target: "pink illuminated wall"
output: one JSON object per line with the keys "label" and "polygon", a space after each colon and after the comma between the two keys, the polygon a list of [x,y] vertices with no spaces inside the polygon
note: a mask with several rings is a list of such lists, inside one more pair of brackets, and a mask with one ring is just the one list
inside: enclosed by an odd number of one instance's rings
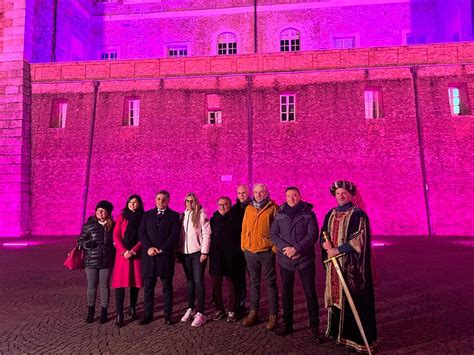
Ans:
{"label": "pink illuminated wall", "polygon": [[[263,182],[268,184],[272,197],[281,204],[285,185],[300,185],[305,198],[314,204],[319,220],[334,203],[328,192],[329,183],[337,179],[350,179],[359,186],[376,235],[427,235],[428,231],[413,81],[410,62],[424,63],[418,70],[419,120],[421,124],[426,167],[432,233],[436,235],[472,235],[473,218],[460,212],[471,193],[466,184],[473,169],[471,156],[472,116],[451,116],[447,91],[450,81],[470,83],[469,73],[474,59],[474,45],[439,45],[419,47],[414,50],[399,48],[306,53],[297,55],[238,56],[224,61],[219,58],[93,63],[34,66],[33,127],[33,233],[38,234],[76,234],[80,227],[87,160],[86,154],[92,113],[92,80],[100,80],[87,212],[91,214],[98,199],[108,198],[121,210],[128,194],[137,192],[143,195],[147,208],[153,207],[154,192],[163,188],[171,190],[173,208],[182,210],[184,195],[195,190],[208,211],[214,211],[216,198],[224,194],[234,197],[236,184],[244,182]],[[364,118],[364,90],[368,87],[382,88],[385,118],[369,120]],[[69,112],[65,129],[52,129],[48,127],[53,99],[67,99]],[[141,101],[140,125],[136,127],[121,126],[126,97],[138,97]],[[295,93],[297,118],[295,122],[279,122],[279,97],[281,93]],[[219,125],[206,124],[207,94],[219,94],[223,123]],[[49,210],[60,207],[64,214],[60,221],[52,219]],[[455,55],[446,59],[447,52]]]}
{"label": "pink illuminated wall", "polygon": [[[150,208],[157,189],[168,188],[172,193],[172,206],[180,211],[185,193],[195,190],[209,213],[214,210],[216,198],[224,193],[233,197],[238,183],[264,182],[269,185],[273,198],[282,203],[284,186],[299,185],[306,199],[314,203],[319,220],[334,203],[327,191],[330,182],[342,178],[352,180],[359,186],[377,235],[427,235],[430,228],[433,235],[473,235],[474,219],[465,202],[472,200],[472,109],[463,116],[451,116],[448,95],[450,85],[462,85],[467,104],[474,105],[472,81],[474,54],[473,43],[422,45],[418,43],[462,42],[472,40],[472,6],[468,0],[386,1],[308,1],[263,0],[256,3],[250,0],[225,1],[123,0],[107,3],[85,0],[0,0],[0,219],[0,236],[78,234],[84,210],[90,215],[98,199],[109,198],[119,212],[128,194],[140,193]],[[364,119],[364,88],[378,87],[383,97],[384,117],[376,120]],[[301,32],[299,53],[280,53],[279,34],[288,27]],[[279,122],[279,94],[296,94],[296,122]],[[127,97],[141,99],[139,127],[121,126]],[[237,56],[217,56],[217,36],[223,32],[233,32],[237,39]],[[220,96],[223,124],[206,125],[208,94]],[[58,101],[68,103],[65,128],[50,128],[51,117]],[[188,58],[166,59],[168,46],[187,46]],[[354,50],[334,50],[334,38],[354,37]],[[94,101],[93,82],[99,83],[94,135],[91,130]],[[97,61],[103,51],[117,51],[118,61]],[[92,155],[88,158],[89,136],[93,138]],[[407,47],[409,37],[419,44]],[[415,81],[412,74],[415,65],[418,77]],[[61,211],[61,218],[55,218],[55,211]]]}

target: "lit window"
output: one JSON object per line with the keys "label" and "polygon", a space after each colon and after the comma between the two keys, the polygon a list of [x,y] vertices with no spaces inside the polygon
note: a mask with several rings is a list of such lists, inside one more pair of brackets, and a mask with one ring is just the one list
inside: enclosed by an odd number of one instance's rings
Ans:
{"label": "lit window", "polygon": [[295,95],[293,94],[283,94],[285,95],[280,95],[280,117],[282,122],[293,121],[294,121],[296,117],[295,114]]}
{"label": "lit window", "polygon": [[280,51],[282,52],[295,51],[299,51],[300,49],[300,32],[295,29],[287,29],[283,31],[282,30],[280,37]]}
{"label": "lit window", "polygon": [[346,49],[355,48],[355,37],[351,36],[349,37],[337,37],[333,38],[333,44],[334,48],[339,49]]}
{"label": "lit window", "polygon": [[364,92],[365,114],[365,119],[381,118],[383,117],[382,96],[381,89],[366,89]]}
{"label": "lit window", "polygon": [[53,101],[51,118],[50,119],[50,123],[49,127],[52,128],[65,128],[67,112],[67,101],[65,100],[56,100],[54,101]]}
{"label": "lit window", "polygon": [[117,60],[117,52],[115,51],[112,51],[108,52],[102,52],[100,55],[100,59],[103,60]]}
{"label": "lit window", "polygon": [[407,33],[409,34],[406,34],[406,44],[410,45],[419,44],[425,44],[427,43],[426,36],[424,35],[419,35],[411,33]]}
{"label": "lit window", "polygon": [[227,32],[219,35],[217,39],[218,54],[221,55],[228,55],[237,54],[237,42],[236,37],[233,33]]}
{"label": "lit window", "polygon": [[168,47],[168,57],[186,57],[188,54],[187,46],[175,46],[171,47]]}
{"label": "lit window", "polygon": [[221,124],[222,122],[222,111],[210,111],[209,109],[208,114],[208,123],[211,124]]}
{"label": "lit window", "polygon": [[451,114],[455,116],[462,115],[470,115],[470,107],[468,97],[467,89],[466,84],[462,83],[460,84],[454,84],[449,86],[448,91],[450,108]]}
{"label": "lit window", "polygon": [[125,102],[126,104],[124,117],[123,122],[123,126],[138,126],[139,124],[140,112],[140,100],[136,98],[126,98]]}

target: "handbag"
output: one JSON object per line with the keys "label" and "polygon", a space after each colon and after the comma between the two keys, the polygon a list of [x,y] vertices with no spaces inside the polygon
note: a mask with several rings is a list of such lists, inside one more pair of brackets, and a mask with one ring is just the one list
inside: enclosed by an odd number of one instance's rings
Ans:
{"label": "handbag", "polygon": [[67,269],[71,270],[82,269],[84,268],[84,251],[78,248],[80,247],[76,246],[68,253],[68,255],[65,261],[64,260],[64,265]]}

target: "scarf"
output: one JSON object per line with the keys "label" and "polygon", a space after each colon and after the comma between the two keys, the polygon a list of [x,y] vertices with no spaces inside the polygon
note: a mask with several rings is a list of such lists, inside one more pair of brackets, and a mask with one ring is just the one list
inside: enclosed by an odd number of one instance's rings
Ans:
{"label": "scarf", "polygon": [[258,202],[253,198],[251,202],[254,207],[258,210],[260,210],[262,208],[269,202],[269,198],[268,197],[262,200],[263,201]]}
{"label": "scarf", "polygon": [[138,229],[140,225],[143,213],[137,212],[133,212],[126,208],[123,213],[124,218],[128,221],[128,224],[125,231],[124,236],[123,242],[126,249],[129,250],[133,248],[137,244],[139,240],[138,233]]}
{"label": "scarf", "polygon": [[299,212],[304,208],[304,204],[301,200],[298,204],[292,207],[291,207],[286,203],[284,204],[282,209],[283,211],[283,213],[287,214],[290,218],[292,220],[296,217]]}

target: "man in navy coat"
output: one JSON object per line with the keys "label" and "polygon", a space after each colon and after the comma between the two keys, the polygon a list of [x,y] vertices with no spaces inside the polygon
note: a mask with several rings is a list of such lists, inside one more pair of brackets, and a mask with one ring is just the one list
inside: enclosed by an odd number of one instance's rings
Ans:
{"label": "man in navy coat", "polygon": [[143,249],[141,268],[144,285],[144,315],[140,321],[140,325],[144,325],[149,323],[153,320],[154,298],[154,290],[159,276],[162,284],[164,316],[165,324],[171,324],[172,307],[173,299],[173,281],[175,262],[175,251],[179,241],[181,228],[179,214],[168,207],[170,196],[168,191],[162,190],[157,193],[155,197],[156,207],[146,212],[145,213],[139,229],[139,236]]}

